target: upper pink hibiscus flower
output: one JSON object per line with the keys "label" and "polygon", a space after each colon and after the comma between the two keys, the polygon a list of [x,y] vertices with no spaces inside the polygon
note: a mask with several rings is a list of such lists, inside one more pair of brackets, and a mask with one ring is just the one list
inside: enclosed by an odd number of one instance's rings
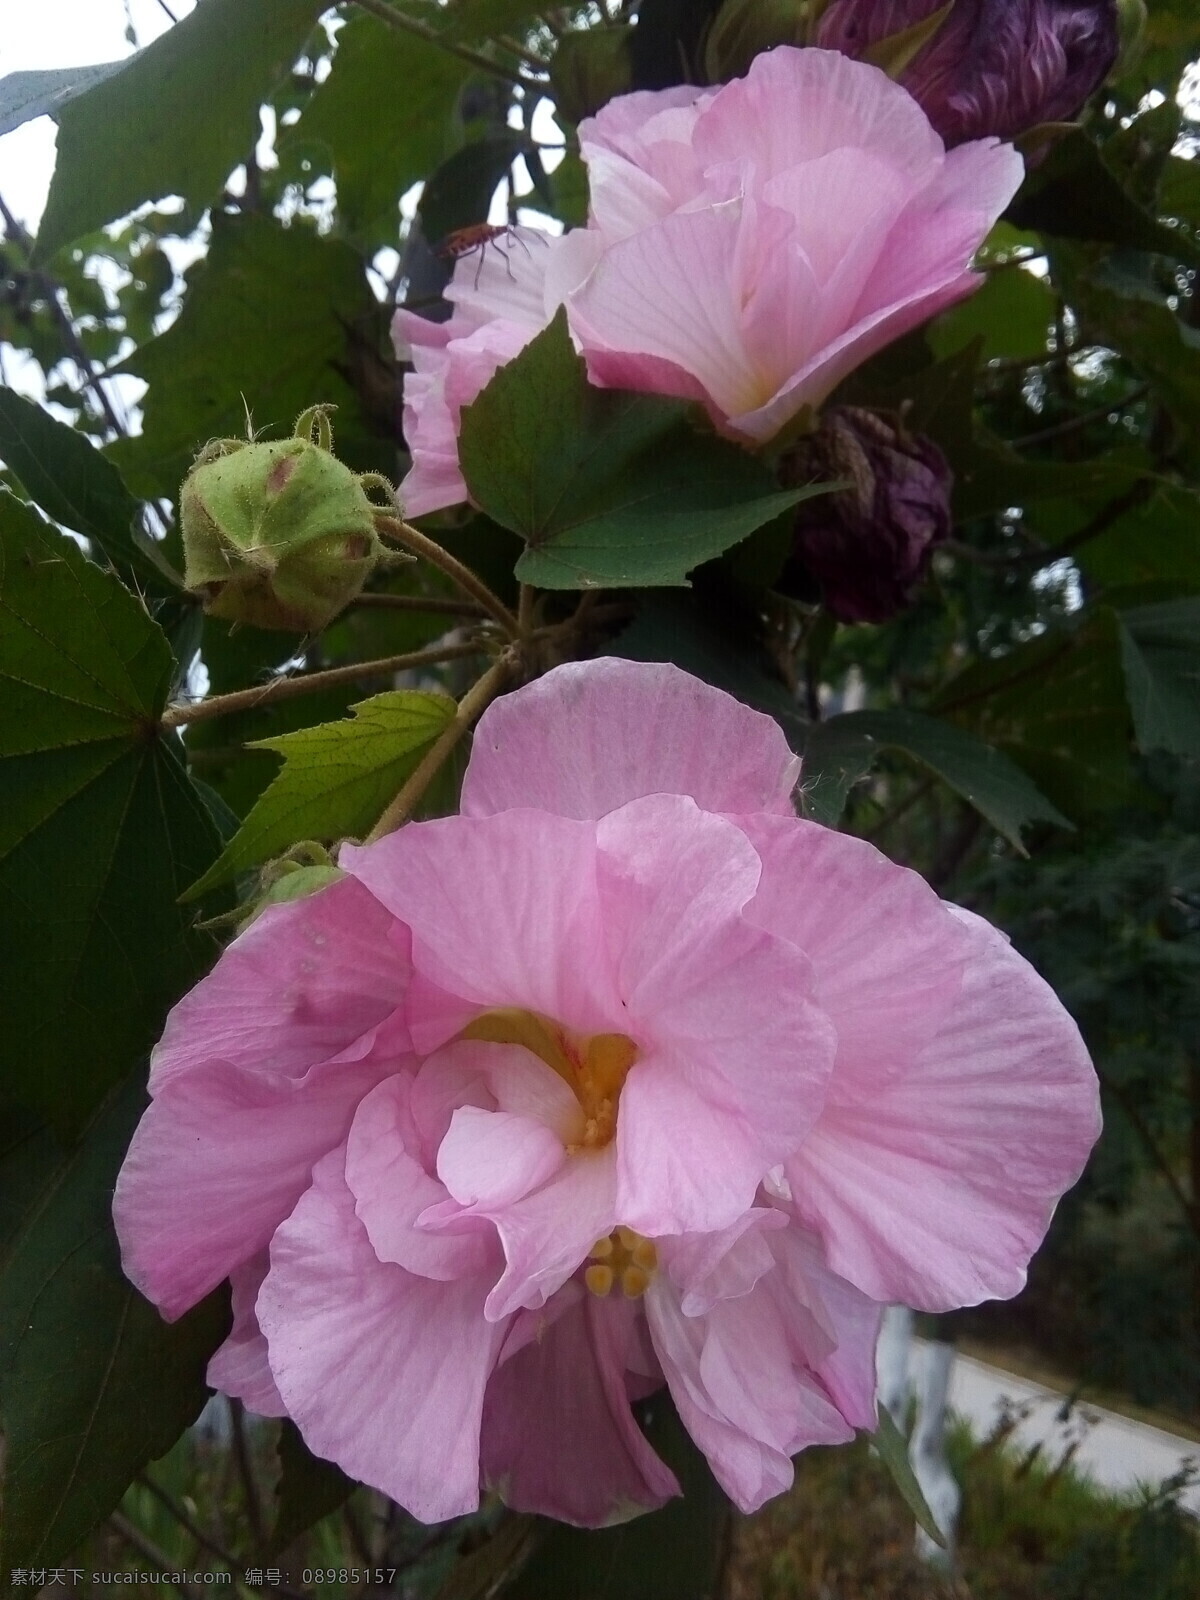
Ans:
{"label": "upper pink hibiscus flower", "polygon": [[405,384],[405,433],[414,462],[401,491],[409,515],[420,515],[466,498],[455,444],[462,410],[563,304],[594,383],[697,400],[723,433],[752,445],[768,441],[806,406],[818,406],[850,371],[891,341],[970,292],[981,280],[969,270],[970,259],[1021,182],[1024,164],[1014,150],[989,138],[948,152],[916,101],[879,70],[835,52],[782,47],[755,59],[747,76],[712,92],[688,87],[618,97],[578,129],[592,197],[589,225],[556,239],[524,229],[460,263],[448,293],[456,308],[449,322],[436,325],[403,310],[396,319],[397,346],[416,368]]}
{"label": "upper pink hibiscus flower", "polygon": [[430,1521],[472,1510],[485,1483],[516,1507],[596,1526],[660,1503],[678,1487],[639,1431],[629,1405],[666,1382],[684,1423],[737,1504],[750,1510],[791,1482],[791,1457],[807,1443],[843,1441],[875,1421],[873,1352],[880,1301],[942,1309],[1016,1292],[1060,1194],[1076,1179],[1098,1130],[1097,1085],[1075,1027],[1049,989],[999,934],[860,841],[797,820],[790,803],[798,768],[776,724],[672,667],[605,660],[563,666],[492,706],[478,726],[458,817],[417,824],[340,856],[348,876],[309,899],[268,909],[173,1012],[152,1064],[151,1097],[116,1187],[115,1215],[129,1277],[172,1318],[231,1275],[236,1321],[208,1376],[259,1412],[293,1416],[311,1447]]}

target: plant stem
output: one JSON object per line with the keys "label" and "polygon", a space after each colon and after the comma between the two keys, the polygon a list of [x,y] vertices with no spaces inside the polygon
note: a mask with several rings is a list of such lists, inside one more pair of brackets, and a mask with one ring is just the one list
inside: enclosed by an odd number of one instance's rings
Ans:
{"label": "plant stem", "polygon": [[479,603],[502,626],[513,640],[520,634],[517,618],[480,578],[437,543],[402,520],[380,513],[375,520],[380,532],[447,574],[465,594]]}
{"label": "plant stem", "polygon": [[514,652],[506,651],[463,697],[452,720],[376,823],[364,842],[372,843],[398,828],[406,821],[453,748],[499,691],[515,669],[517,660]]}
{"label": "plant stem", "polygon": [[531,585],[522,583],[519,588],[518,611],[517,620],[521,638],[528,638],[532,632],[535,598],[535,591]]}
{"label": "plant stem", "polygon": [[229,1403],[233,1450],[242,1484],[247,1514],[256,1548],[264,1548],[266,1543],[266,1528],[263,1518],[262,1509],[244,1425],[244,1409],[241,1400],[231,1399]]}
{"label": "plant stem", "polygon": [[385,0],[353,0],[360,9],[369,13],[396,30],[407,32],[469,63],[478,69],[516,85],[522,85],[527,81],[520,75],[477,52],[450,40],[442,38],[436,29],[397,10]]}
{"label": "plant stem", "polygon": [[189,704],[184,703],[168,706],[161,716],[161,726],[168,728],[204,721],[369,677],[375,677],[427,665],[432,665],[485,653],[485,645],[475,642],[455,645],[440,645],[416,652],[357,663],[294,677],[279,677],[265,684]]}
{"label": "plant stem", "polygon": [[[140,1556],[163,1574],[174,1572],[179,1565],[164,1551],[144,1534],[133,1522],[118,1511],[113,1511],[108,1520],[112,1530]],[[172,1582],[170,1586],[189,1598],[197,1596],[199,1592],[186,1582]]]}
{"label": "plant stem", "polygon": [[478,618],[487,614],[477,601],[380,593],[363,593],[352,603],[357,607],[400,610],[450,616]]}

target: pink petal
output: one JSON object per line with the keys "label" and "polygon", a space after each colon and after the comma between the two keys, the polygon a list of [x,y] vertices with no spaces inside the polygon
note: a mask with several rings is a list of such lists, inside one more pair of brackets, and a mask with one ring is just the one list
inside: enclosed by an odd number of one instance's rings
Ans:
{"label": "pink petal", "polygon": [[539,1514],[584,1527],[605,1527],[658,1506],[680,1492],[676,1477],[654,1453],[634,1420],[623,1377],[637,1309],[625,1299],[601,1301],[587,1293],[537,1338],[499,1366],[489,1382],[484,1411],[482,1455],[485,1480],[513,1510]]}
{"label": "pink petal", "polygon": [[801,770],[776,721],[673,666],[605,658],[563,665],[490,705],[476,728],[461,800],[463,815],[481,816],[525,806],[577,819],[597,819],[636,798],[655,793],[690,795],[702,809],[718,812],[767,812],[792,815],[791,795]]}
{"label": "pink petal", "polygon": [[[299,1078],[311,1067],[348,1047],[402,1006],[411,972],[407,932],[357,881],[342,878],[310,897],[270,907],[225,950],[213,971],[173,1008],[153,1057],[149,1089],[155,1094],[169,1081],[203,1071],[216,1062],[277,1078]],[[402,1035],[395,1040],[399,1052],[408,1048]]]}
{"label": "pink petal", "polygon": [[811,972],[803,952],[754,928],[741,914],[758,886],[760,861],[740,828],[679,796],[658,795],[633,801],[597,824],[604,931],[632,1037],[645,1046],[622,1091],[617,1130],[622,1220],[643,1233],[710,1231],[727,1226],[749,1207],[763,1175],[800,1141],[820,1112],[836,1042],[828,1021],[811,1000]]}
{"label": "pink petal", "polygon": [[416,1226],[422,1212],[447,1198],[444,1185],[421,1164],[411,1117],[412,1077],[400,1075],[386,1079],[364,1098],[355,1115],[347,1143],[346,1181],[355,1198],[356,1213],[379,1259],[402,1266],[413,1274],[446,1281],[490,1270],[492,1281],[499,1273],[501,1257],[494,1230],[482,1219],[470,1230],[454,1234],[434,1234]]}
{"label": "pink petal", "polygon": [[704,1316],[720,1299],[736,1297],[750,1292],[764,1274],[773,1270],[776,1262],[765,1234],[787,1228],[789,1220],[778,1209],[757,1207],[748,1211],[728,1228],[715,1233],[682,1235],[671,1240],[663,1255],[672,1283],[678,1291],[683,1315],[690,1317]]}
{"label": "pink petal", "polygon": [[375,1257],[343,1177],[343,1156],[339,1150],[317,1165],[310,1188],[272,1242],[270,1270],[258,1297],[258,1313],[280,1394],[311,1450],[393,1499],[425,1523],[475,1511],[479,1502],[479,1442],[485,1389],[504,1331],[484,1320],[482,1309],[487,1280],[470,1277],[447,1283],[414,1276]]}
{"label": "pink petal", "polygon": [[438,1175],[452,1197],[462,1205],[491,1213],[507,1208],[550,1179],[567,1159],[562,1140],[538,1120],[499,1111],[493,1112],[473,1107],[462,1107],[454,1112],[449,1130],[438,1152]]}
{"label": "pink petal", "polygon": [[314,1163],[345,1138],[359,1101],[394,1065],[369,1061],[360,1064],[320,1066],[299,1082],[263,1076],[219,1062],[171,1079],[153,1100],[140,1121],[117,1181],[113,1210],[126,1275],[172,1321],[265,1246],[309,1184]]}
{"label": "pink petal", "polygon": [[267,1417],[285,1417],[286,1411],[269,1367],[267,1344],[260,1330],[255,1312],[255,1301],[269,1265],[268,1251],[264,1250],[231,1273],[233,1324],[230,1334],[209,1361],[205,1379],[211,1387],[242,1402],[250,1412]]}
{"label": "pink petal", "polygon": [[[455,817],[408,826],[369,847],[343,847],[339,861],[413,930],[414,964],[437,986],[485,1008],[514,1007],[538,1012],[583,1035],[621,1030],[622,1010],[605,963],[594,958],[603,945],[595,883],[594,827],[534,811],[512,811],[486,818]],[[423,1029],[421,1017],[412,1017],[420,1049],[427,1052],[445,1041]]]}
{"label": "pink petal", "polygon": [[932,1037],[960,993],[967,954],[960,923],[919,874],[896,865],[867,842],[808,822],[757,817],[740,819],[763,864],[759,888],[745,915],[751,922],[795,944],[812,961],[815,999],[834,1024],[839,1039],[834,1074],[844,1096],[851,1081],[860,1081],[863,1098],[871,1097],[880,1072],[900,1073]]}
{"label": "pink petal", "polygon": [[586,1260],[595,1241],[608,1235],[620,1220],[616,1208],[616,1165],[611,1146],[594,1152],[585,1151],[569,1158],[545,1185],[494,1215],[506,1258],[505,1272],[488,1297],[484,1314],[497,1321],[522,1308],[538,1310]]}
{"label": "pink petal", "polygon": [[934,1036],[902,1071],[893,1072],[882,1044],[873,1081],[865,1065],[843,1085],[835,1071],[821,1122],[785,1167],[797,1214],[821,1236],[830,1268],[875,1300],[899,1302],[932,1312],[1016,1294],[1024,1284],[1028,1260],[1041,1242],[1059,1197],[1078,1179],[1100,1127],[1097,1081],[1077,1028],[1051,990],[1000,934],[970,913],[957,912],[966,964],[962,994]]}

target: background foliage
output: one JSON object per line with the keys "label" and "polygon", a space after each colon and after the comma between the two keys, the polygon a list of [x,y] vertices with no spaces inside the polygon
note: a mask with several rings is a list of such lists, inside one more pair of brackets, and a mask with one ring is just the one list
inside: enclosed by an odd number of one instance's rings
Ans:
{"label": "background foliage", "polygon": [[[3,901],[3,1151],[0,1157],[0,1411],[7,1437],[1,1567],[54,1563],[112,1512],[132,1476],[165,1451],[204,1401],[203,1369],[228,1317],[220,1294],[169,1329],[120,1278],[107,1203],[165,1009],[215,958],[223,913],[261,887],[255,868],[300,842],[364,832],[415,768],[494,647],[478,613],[427,566],[395,572],[317,638],[264,633],[206,618],[183,589],[175,495],[195,451],[212,436],[285,433],[305,405],[335,403],[338,453],[356,469],[403,475],[398,369],[386,333],[397,303],[444,315],[442,237],[491,217],[570,226],[587,206],[573,122],[621,87],[660,83],[697,44],[715,7],[678,0],[535,11],[530,0],[381,0],[326,8],[319,0],[202,0],[179,25],[119,69],[0,81],[0,128],[50,108],[59,119],[58,167],[37,239],[2,207],[0,341],[44,373],[47,408],[0,388],[0,897]],[[968,1319],[977,1337],[1025,1341],[1074,1375],[1197,1415],[1200,1356],[1200,765],[1200,21],[1191,0],[1151,0],[1144,46],[1033,174],[984,251],[985,288],[851,377],[839,399],[897,408],[938,442],[956,473],[956,531],[915,606],[888,625],[847,627],[778,589],[793,502],[749,459],[686,428],[675,403],[590,391],[560,329],[551,328],[483,394],[464,420],[463,465],[479,510],[429,518],[424,529],[516,604],[517,577],[541,588],[547,625],[572,614],[578,589],[607,591],[581,615],[565,649],[674,660],[776,716],[804,759],[808,814],[862,834],[1006,927],[1080,1020],[1104,1081],[1107,1129],[1083,1185],[1064,1206],[1025,1296]],[[626,1536],[554,1533],[553,1572],[608,1573],[598,1593],[692,1596],[724,1553],[704,1476],[688,1501]],[[447,1597],[489,1594],[537,1541],[523,1518],[454,1529],[429,1559]],[[350,1492],[287,1433],[277,1514],[284,1544]],[[165,705],[340,669],[309,693],[265,694],[178,737]],[[548,1593],[545,1550],[510,1592]],[[453,808],[455,764],[425,796],[428,810]],[[698,1566],[660,1571],[647,1551],[687,1548]],[[416,1560],[418,1536],[405,1526],[388,1548]],[[425,651],[399,680],[390,661]]]}

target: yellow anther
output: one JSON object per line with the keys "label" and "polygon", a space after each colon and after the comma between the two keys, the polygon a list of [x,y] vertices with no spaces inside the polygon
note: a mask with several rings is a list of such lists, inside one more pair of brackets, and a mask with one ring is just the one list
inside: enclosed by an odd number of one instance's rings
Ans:
{"label": "yellow anther", "polygon": [[615,1135],[619,1095],[627,1074],[637,1058],[637,1047],[631,1039],[621,1034],[599,1034],[581,1038],[545,1016],[515,1008],[501,1008],[482,1013],[464,1028],[458,1038],[492,1043],[517,1044],[535,1054],[569,1086],[582,1111],[582,1136],[567,1146],[570,1154],[606,1147]]}
{"label": "yellow anther", "polygon": [[609,1294],[614,1284],[614,1274],[612,1268],[603,1264],[595,1264],[587,1268],[584,1275],[586,1286],[594,1294],[602,1298]]}
{"label": "yellow anther", "polygon": [[657,1254],[655,1245],[649,1239],[642,1239],[634,1248],[632,1252],[632,1259],[636,1266],[652,1273],[657,1270]]}
{"label": "yellow anther", "polygon": [[610,1292],[615,1282],[619,1282],[626,1298],[636,1299],[645,1294],[657,1271],[657,1252],[654,1242],[626,1226],[618,1226],[611,1235],[596,1242],[591,1250],[591,1258],[599,1263],[585,1269],[585,1283],[592,1292],[603,1296]]}

